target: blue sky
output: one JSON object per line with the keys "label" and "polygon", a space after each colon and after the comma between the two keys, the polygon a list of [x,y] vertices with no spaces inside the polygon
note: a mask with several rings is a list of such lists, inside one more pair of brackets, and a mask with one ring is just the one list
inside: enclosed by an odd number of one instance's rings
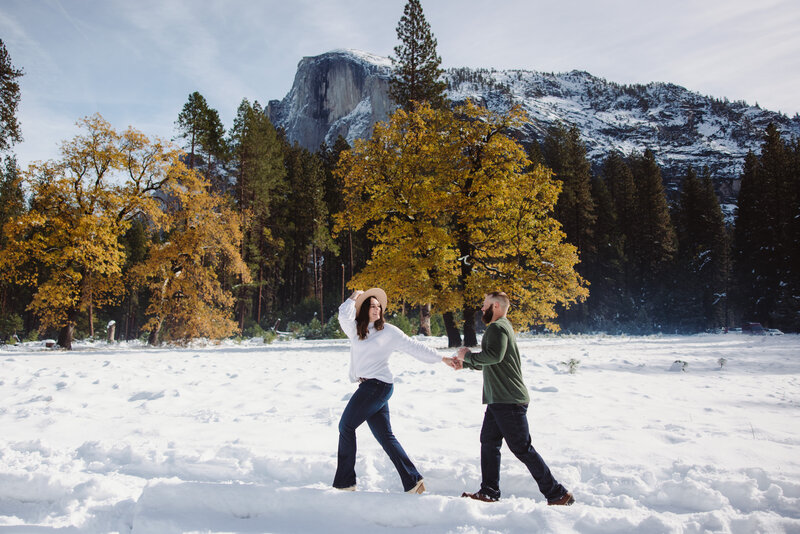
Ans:
{"label": "blue sky", "polygon": [[[19,115],[25,141],[14,148],[20,164],[57,157],[60,142],[77,134],[75,120],[99,112],[120,131],[130,125],[151,136],[173,137],[175,119],[192,91],[200,91],[229,128],[242,97],[261,102],[283,98],[291,86],[299,59],[339,48],[352,48],[389,56],[397,42],[395,29],[407,0],[0,0],[0,33],[15,66],[25,71]],[[706,95],[743,101],[792,116],[800,111],[800,3],[796,0],[564,0],[557,2],[514,0],[422,0],[423,9],[434,33],[444,67],[470,66],[560,72],[579,69],[621,84],[668,81]]]}

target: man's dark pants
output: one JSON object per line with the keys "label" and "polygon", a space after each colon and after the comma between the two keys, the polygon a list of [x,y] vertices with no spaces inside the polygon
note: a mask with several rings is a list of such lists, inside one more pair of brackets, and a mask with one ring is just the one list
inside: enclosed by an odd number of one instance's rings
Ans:
{"label": "man's dark pants", "polygon": [[568,491],[555,480],[545,462],[532,446],[527,417],[528,404],[504,404],[496,403],[487,405],[480,436],[481,450],[482,492],[494,498],[500,498],[499,482],[502,439],[505,439],[508,447],[517,458],[525,464],[538,485],[540,492],[550,501],[561,497]]}

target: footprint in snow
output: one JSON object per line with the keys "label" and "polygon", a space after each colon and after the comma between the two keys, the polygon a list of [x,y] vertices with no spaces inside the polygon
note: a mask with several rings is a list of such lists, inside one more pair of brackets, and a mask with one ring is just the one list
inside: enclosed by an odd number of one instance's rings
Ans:
{"label": "footprint in snow", "polygon": [[165,391],[163,390],[159,392],[149,392],[145,391],[137,393],[132,396],[128,399],[129,402],[133,402],[143,400],[155,400],[164,397]]}

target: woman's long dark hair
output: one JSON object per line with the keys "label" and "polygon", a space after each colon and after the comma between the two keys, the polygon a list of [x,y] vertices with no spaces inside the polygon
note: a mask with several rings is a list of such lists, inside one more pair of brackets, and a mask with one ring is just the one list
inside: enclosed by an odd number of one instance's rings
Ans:
{"label": "woman's long dark hair", "polygon": [[[356,318],[358,339],[365,340],[368,334],[369,318],[369,310],[372,300],[375,299],[380,307],[380,302],[374,297],[366,298],[357,312]],[[381,306],[381,316],[374,323],[375,330],[382,330],[384,326],[383,310]]]}

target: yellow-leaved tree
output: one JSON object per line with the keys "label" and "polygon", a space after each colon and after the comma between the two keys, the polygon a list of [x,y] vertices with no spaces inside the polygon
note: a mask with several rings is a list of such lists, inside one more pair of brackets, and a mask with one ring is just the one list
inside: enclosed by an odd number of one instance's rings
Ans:
{"label": "yellow-leaved tree", "polygon": [[129,226],[131,218],[141,213],[150,215],[155,213],[158,204],[150,194],[167,181],[169,168],[179,162],[179,153],[131,128],[119,135],[99,114],[78,122],[84,132],[62,145],[59,160],[33,163],[21,174],[31,194],[30,210],[6,222],[3,230],[8,242],[0,254],[0,272],[5,279],[36,288],[29,308],[40,319],[41,329],[60,327],[58,343],[65,348],[71,348],[73,332],[79,313],[88,312],[92,329],[92,308],[115,302],[124,290],[121,274],[125,256],[118,240]]}
{"label": "yellow-leaved tree", "polygon": [[229,336],[237,330],[237,324],[233,319],[234,295],[223,287],[218,275],[222,273],[233,275],[246,284],[251,281],[249,270],[240,255],[242,232],[238,217],[231,210],[223,198],[212,194],[209,189],[210,184],[194,171],[182,166],[180,178],[165,185],[163,189],[166,205],[158,230],[164,234],[164,241],[151,245],[147,260],[131,269],[135,283],[146,285],[152,297],[145,313],[150,317],[142,329],[150,331],[149,344],[159,344],[162,330],[167,340],[184,342],[199,337],[218,339]]}
{"label": "yellow-leaved tree", "polygon": [[30,286],[36,291],[28,308],[40,319],[40,330],[59,328],[58,345],[71,349],[74,329],[80,313],[88,313],[91,330],[93,308],[117,302],[126,289],[122,272],[126,256],[119,240],[131,224],[132,218],[139,217],[154,229],[168,224],[170,214],[164,204],[179,191],[199,189],[194,184],[200,179],[182,163],[182,151],[157,139],[152,140],[132,127],[119,134],[98,114],[77,122],[83,132],[62,145],[60,159],[32,164],[22,175],[31,195],[30,210],[12,218],[3,227],[6,245],[0,252],[0,276],[5,280]]}
{"label": "yellow-leaved tree", "polygon": [[369,264],[348,283],[353,288],[381,285],[394,298],[414,304],[434,303],[435,308],[444,313],[450,347],[462,343],[451,312],[462,311],[464,319],[464,345],[475,345],[474,315],[486,292],[496,289],[506,291],[512,300],[513,317],[523,325],[543,324],[554,330],[555,304],[567,305],[589,295],[584,282],[573,268],[579,260],[575,247],[564,242],[564,234],[552,214],[560,188],[547,168],[532,165],[521,145],[510,134],[528,119],[519,108],[502,115],[469,103],[454,110],[436,110],[422,103],[412,111],[397,110],[387,123],[376,125],[371,139],[357,142],[352,150],[343,154],[337,171],[343,181],[346,210],[336,215],[336,230],[367,228],[375,244]]}

